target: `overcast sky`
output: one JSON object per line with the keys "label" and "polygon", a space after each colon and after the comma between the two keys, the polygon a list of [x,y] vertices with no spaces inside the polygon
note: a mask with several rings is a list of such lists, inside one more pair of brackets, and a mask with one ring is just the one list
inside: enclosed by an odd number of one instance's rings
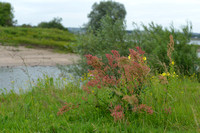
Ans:
{"label": "overcast sky", "polygon": [[[200,32],[200,0],[114,0],[117,2],[123,3],[127,12],[126,18],[127,26],[129,30],[133,29],[132,23],[135,22],[139,24],[142,23],[147,24],[153,21],[157,24],[161,24],[162,26],[167,27],[173,22],[175,28],[179,28],[183,25],[186,25],[186,21],[191,21],[193,26],[193,32]],[[83,24],[88,22],[87,16],[91,10],[92,5],[96,2],[100,3],[100,0],[0,0],[4,2],[9,2],[13,6],[14,10],[15,19],[17,19],[19,25],[24,23],[27,24],[36,25],[42,21],[50,21],[55,17],[59,17],[63,18],[62,24],[66,27],[81,27]]]}

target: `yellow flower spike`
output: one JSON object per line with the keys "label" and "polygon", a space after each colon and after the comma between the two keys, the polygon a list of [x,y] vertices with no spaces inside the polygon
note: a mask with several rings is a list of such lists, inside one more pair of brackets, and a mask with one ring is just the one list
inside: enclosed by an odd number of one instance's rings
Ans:
{"label": "yellow flower spike", "polygon": [[162,76],[166,76],[166,75],[165,71],[163,74],[162,72]]}
{"label": "yellow flower spike", "polygon": [[171,64],[174,65],[174,61],[172,61]]}
{"label": "yellow flower spike", "polygon": [[143,57],[143,60],[146,61],[146,57]]}
{"label": "yellow flower spike", "polygon": [[129,54],[128,59],[132,59],[131,58]]}
{"label": "yellow flower spike", "polygon": [[94,93],[94,90],[92,90],[92,93]]}

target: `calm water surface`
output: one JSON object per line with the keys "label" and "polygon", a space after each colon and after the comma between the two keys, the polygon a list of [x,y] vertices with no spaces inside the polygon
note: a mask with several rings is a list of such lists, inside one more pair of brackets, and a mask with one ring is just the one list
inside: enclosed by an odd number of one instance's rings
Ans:
{"label": "calm water surface", "polygon": [[192,40],[191,39],[190,44],[195,44],[200,45],[200,40]]}
{"label": "calm water surface", "polygon": [[43,66],[39,66],[31,67],[19,66],[21,67],[0,67],[0,89],[2,89],[6,88],[7,91],[9,91],[12,89],[14,89],[16,92],[20,89],[18,88],[25,89],[30,88],[30,83],[38,82],[37,81],[38,78],[43,78],[45,74],[46,75],[49,75],[47,76],[57,78],[61,77],[62,73],[60,69],[58,69],[58,67]]}
{"label": "calm water surface", "polygon": [[[191,39],[190,44],[193,44],[200,45],[200,40],[192,40]],[[197,54],[200,59],[200,52],[197,53]]]}

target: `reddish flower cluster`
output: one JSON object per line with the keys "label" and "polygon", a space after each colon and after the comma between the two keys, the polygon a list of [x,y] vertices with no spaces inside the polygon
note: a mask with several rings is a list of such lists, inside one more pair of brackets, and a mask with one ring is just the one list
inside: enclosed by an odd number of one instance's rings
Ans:
{"label": "reddish flower cluster", "polygon": [[71,103],[65,103],[65,105],[61,108],[60,108],[58,113],[57,111],[57,115],[61,115],[65,112],[70,111],[68,110],[74,109],[79,107],[79,105],[75,105]]}
{"label": "reddish flower cluster", "polygon": [[149,114],[153,114],[153,110],[152,107],[150,107],[144,104],[140,104],[140,105],[134,107],[133,110],[135,112],[139,112],[139,113],[143,112],[147,112]]}
{"label": "reddish flower cluster", "polygon": [[[90,88],[96,87],[100,89],[104,87],[110,89],[115,92],[113,93],[120,99],[121,103],[124,103],[132,106],[133,107],[126,110],[137,112],[146,112],[150,114],[154,113],[153,112],[152,108],[143,104],[139,104],[139,102],[138,98],[140,95],[141,90],[145,81],[145,77],[146,77],[150,70],[150,69],[145,61],[146,57],[143,56],[145,52],[140,49],[142,48],[136,47],[137,51],[136,51],[132,49],[129,50],[130,54],[129,57],[120,57],[120,54],[115,50],[111,50],[112,54],[106,54],[106,57],[109,63],[105,64],[98,57],[90,55],[86,55],[87,60],[87,64],[93,67],[93,70],[88,70],[91,75],[93,75],[93,78],[89,79],[89,81],[83,86],[83,90],[90,94],[92,94],[96,96],[96,94],[92,93],[90,92],[92,92]],[[122,120],[125,116],[124,111],[125,111],[123,107],[120,105],[118,105],[109,111],[111,111],[111,116],[113,116],[115,121]],[[124,89],[117,89],[119,88],[126,88]]]}
{"label": "reddish flower cluster", "polygon": [[129,92],[133,92],[143,84],[146,75],[149,73],[150,69],[147,65],[143,59],[143,54],[146,53],[138,47],[135,48],[139,51],[138,52],[132,49],[129,50],[131,59],[129,59],[126,57],[120,57],[118,51],[114,50],[111,51],[113,55],[109,54],[105,54],[108,60],[108,65],[105,64],[100,61],[102,60],[95,56],[90,55],[86,55],[88,65],[92,66],[94,70],[89,70],[89,73],[93,75],[95,77],[94,78],[87,82],[87,83],[84,87],[83,85],[83,90],[88,91],[86,92],[90,93],[90,91],[88,87],[93,87],[97,86],[98,88],[102,88],[102,86],[107,87],[119,87],[125,84],[128,90],[129,88]]}
{"label": "reddish flower cluster", "polygon": [[114,121],[116,122],[117,121],[123,120],[125,115],[124,114],[123,110],[124,110],[122,106],[120,105],[116,105],[118,106],[115,106],[113,110],[111,108],[110,112],[111,110],[111,116],[114,117]]}
{"label": "reddish flower cluster", "polygon": [[138,113],[146,112],[150,114],[154,114],[153,113],[152,107],[150,107],[144,104],[139,104],[139,102],[136,96],[135,95],[129,96],[127,95],[122,98],[122,99],[129,103],[129,104],[133,106],[132,111],[135,112],[140,112]]}
{"label": "reddish flower cluster", "polygon": [[167,108],[165,108],[164,111],[165,114],[171,114],[172,110],[171,112],[171,107]]}

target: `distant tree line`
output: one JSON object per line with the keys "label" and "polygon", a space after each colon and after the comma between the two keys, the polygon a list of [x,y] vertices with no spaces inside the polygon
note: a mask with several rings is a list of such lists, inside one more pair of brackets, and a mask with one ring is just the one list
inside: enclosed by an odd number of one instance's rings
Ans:
{"label": "distant tree line", "polygon": [[32,27],[32,28],[36,27],[43,28],[54,28],[62,30],[69,30],[67,28],[63,26],[61,22],[62,20],[62,18],[58,17],[56,17],[54,18],[48,22],[40,22],[37,26],[33,26],[29,24],[22,24],[21,27],[25,27],[28,28]]}
{"label": "distant tree line", "polygon": [[[13,8],[10,3],[4,2],[0,2],[0,26],[16,26],[14,25],[18,22],[15,20],[14,19]],[[42,22],[37,25],[38,26],[33,26],[29,24],[22,24],[21,27],[33,27],[48,28],[55,28],[63,30],[64,30],[68,29],[64,27],[61,22],[62,20],[62,18],[58,17],[56,17],[51,20],[52,21],[46,22]]]}
{"label": "distant tree line", "polygon": [[43,22],[39,23],[37,27],[44,28],[55,28],[63,30],[64,30],[68,29],[64,27],[61,22],[62,20],[62,18],[58,17],[54,18],[52,18],[54,19],[48,22]]}
{"label": "distant tree line", "polygon": [[192,33],[192,36],[190,37],[200,39],[200,33]]}

